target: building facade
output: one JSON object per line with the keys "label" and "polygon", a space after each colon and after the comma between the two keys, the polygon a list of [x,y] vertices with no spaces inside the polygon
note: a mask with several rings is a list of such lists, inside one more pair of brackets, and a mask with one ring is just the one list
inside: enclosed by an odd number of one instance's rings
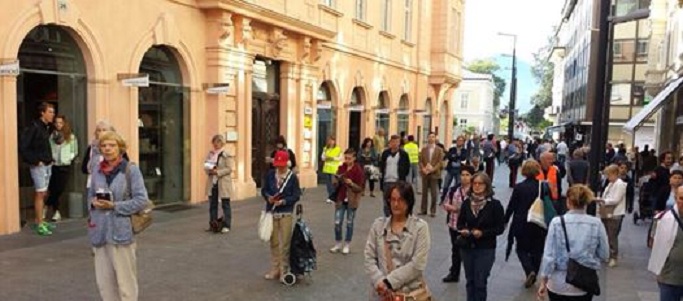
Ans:
{"label": "building facade", "polygon": [[276,136],[283,135],[296,155],[300,180],[304,188],[317,185],[318,156],[325,136],[334,135],[341,147],[357,146],[363,137],[372,136],[378,126],[386,127],[389,133],[404,131],[421,135],[431,130],[449,136],[451,129],[440,125],[453,123],[449,99],[461,78],[463,0],[416,1],[226,0],[166,0],[132,1],[43,0],[18,2],[0,11],[5,22],[0,27],[0,96],[4,100],[0,106],[0,163],[7,169],[0,177],[0,234],[15,233],[32,214],[32,185],[26,164],[21,163],[17,143],[22,129],[36,117],[37,103],[49,101],[71,120],[81,152],[73,167],[65,200],[66,212],[82,212],[86,176],[80,173],[80,164],[98,121],[107,119],[129,143],[127,153],[142,169],[150,198],[158,204],[191,203],[205,201],[203,162],[214,134],[226,136],[227,150],[235,159],[233,200],[256,196]]}
{"label": "building facade", "polygon": [[[599,14],[599,1],[577,0],[567,0],[564,7],[558,46],[562,48],[564,73],[562,87],[563,98],[559,123],[562,127],[567,139],[576,140],[577,143],[586,143],[591,131],[594,100],[605,96],[595,94],[593,86],[598,68],[605,68],[597,65],[598,30],[586,30],[597,27]],[[622,127],[643,108],[646,101],[644,89],[649,48],[650,27],[647,19],[613,25],[611,42],[612,48],[610,71],[611,70],[610,92],[610,109],[604,124],[600,125],[608,128],[606,140],[612,143],[623,143],[628,146],[650,144],[654,129],[654,122],[650,120],[639,128],[638,132],[631,134],[623,131]],[[622,16],[649,5],[648,1],[624,0],[615,0],[612,15]]]}
{"label": "building facade", "polygon": [[651,41],[649,48],[649,55],[646,86],[646,91],[649,102],[638,115],[634,116],[623,128],[628,132],[635,132],[654,115],[657,121],[655,137],[658,153],[665,150],[673,151],[676,157],[683,153],[683,104],[683,89],[681,89],[683,82],[681,75],[683,75],[683,39],[681,39],[683,20],[683,2],[676,0],[652,0],[650,5]]}
{"label": "building facade", "polygon": [[476,73],[464,70],[461,84],[454,94],[452,100],[454,104],[454,114],[456,121],[456,134],[459,135],[466,132],[483,134],[490,133],[498,134],[500,130],[494,126],[499,123],[494,106],[495,86],[492,75]]}

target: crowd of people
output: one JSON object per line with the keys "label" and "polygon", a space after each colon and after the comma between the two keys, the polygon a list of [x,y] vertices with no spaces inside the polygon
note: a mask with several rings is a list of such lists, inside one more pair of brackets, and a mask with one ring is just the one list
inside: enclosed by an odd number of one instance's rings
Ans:
{"label": "crowd of people", "polygon": [[[524,274],[522,285],[529,289],[538,283],[538,298],[554,300],[593,300],[598,285],[576,280],[578,271],[597,271],[603,263],[615,267],[619,259],[619,237],[625,215],[634,211],[636,186],[640,187],[638,206],[642,215],[649,208],[653,222],[651,237],[652,254],[648,269],[657,275],[662,301],[682,300],[683,291],[683,224],[679,218],[683,203],[683,159],[675,165],[672,152],[663,152],[658,158],[646,146],[643,152],[607,149],[602,167],[603,186],[596,192],[587,187],[590,167],[586,160],[589,149],[582,147],[569,148],[565,142],[536,141],[532,142],[497,140],[494,135],[458,136],[447,150],[431,132],[420,149],[414,136],[404,134],[386,137],[381,129],[376,136],[366,138],[359,148],[342,150],[330,136],[320,155],[321,172],[326,180],[327,203],[334,204],[334,243],[329,252],[345,254],[350,252],[356,212],[369,185],[369,197],[376,197],[375,188],[378,183],[384,208],[371,227],[364,248],[364,265],[372,287],[370,300],[432,300],[424,275],[431,244],[430,227],[424,216],[435,217],[437,208],[444,209],[451,243],[451,267],[442,282],[458,282],[464,269],[467,301],[487,301],[489,277],[496,258],[497,239],[509,225],[507,257],[514,246]],[[86,151],[82,170],[89,175],[87,186],[89,215],[88,232],[93,249],[97,285],[103,300],[137,300],[138,293],[134,231],[131,217],[144,209],[148,202],[142,172],[126,155],[126,142],[107,122],[98,122],[92,143]],[[36,213],[35,232],[39,235],[51,235],[55,227],[43,219],[58,219],[59,196],[64,190],[64,175],[79,151],[65,115],[54,116],[54,107],[46,103],[39,108],[40,117],[24,131],[21,138],[22,158],[30,166],[35,188],[35,208],[38,213],[47,204],[46,217]],[[264,278],[281,281],[290,269],[290,251],[296,204],[300,201],[302,191],[298,181],[295,154],[288,148],[284,136],[275,140],[275,149],[266,161],[272,167],[265,176],[261,191],[265,211],[273,215],[270,235],[271,267]],[[206,190],[209,203],[209,231],[227,233],[231,231],[232,155],[226,150],[223,135],[216,135],[203,166],[208,178]],[[493,179],[496,165],[504,162],[510,167],[509,187],[514,188],[506,207],[495,197]],[[538,204],[544,207],[546,221],[530,221],[529,215]],[[570,186],[566,190],[561,186],[565,177]],[[420,193],[420,207],[414,206]],[[522,180],[516,179],[521,167]]]}

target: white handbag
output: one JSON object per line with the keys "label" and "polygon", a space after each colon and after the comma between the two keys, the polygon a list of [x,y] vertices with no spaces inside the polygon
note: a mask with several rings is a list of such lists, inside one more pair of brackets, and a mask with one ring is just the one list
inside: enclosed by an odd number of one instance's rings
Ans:
{"label": "white handbag", "polygon": [[272,212],[268,211],[264,209],[261,213],[258,225],[258,235],[261,240],[265,242],[269,242],[272,234],[273,228],[273,217]]}

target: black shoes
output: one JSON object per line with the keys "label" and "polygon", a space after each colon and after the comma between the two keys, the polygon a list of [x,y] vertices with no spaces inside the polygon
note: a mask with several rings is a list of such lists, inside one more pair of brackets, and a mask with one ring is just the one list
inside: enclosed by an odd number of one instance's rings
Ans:
{"label": "black shoes", "polygon": [[459,277],[451,274],[450,274],[441,280],[445,283],[455,283],[459,282]]}
{"label": "black shoes", "polygon": [[529,288],[533,286],[536,283],[537,277],[535,272],[531,272],[527,277],[525,283],[524,281],[524,286],[525,288]]}

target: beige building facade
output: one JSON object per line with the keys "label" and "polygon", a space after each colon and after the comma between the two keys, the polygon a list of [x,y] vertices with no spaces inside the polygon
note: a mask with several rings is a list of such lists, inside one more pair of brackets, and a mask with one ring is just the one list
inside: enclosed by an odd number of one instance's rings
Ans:
{"label": "beige building facade", "polygon": [[449,138],[452,134],[452,103],[448,101],[461,79],[463,0],[410,1],[232,0],[165,0],[133,1],[42,0],[14,2],[1,10],[0,42],[0,163],[7,170],[0,175],[0,235],[17,232],[32,215],[32,185],[28,171],[17,150],[21,130],[35,118],[37,105],[43,101],[51,102],[72,122],[81,152],[72,167],[69,184],[62,203],[66,212],[82,216],[86,177],[79,168],[98,121],[107,119],[129,143],[128,154],[142,169],[150,198],[158,204],[197,203],[205,200],[203,162],[214,134],[225,135],[229,152],[235,159],[233,200],[256,196],[275,138],[282,134],[297,157],[300,181],[305,188],[317,185],[318,154],[326,136],[334,135],[342,148],[357,146],[363,138],[372,136],[378,127],[384,127],[389,134],[403,132],[423,137],[431,130]]}

